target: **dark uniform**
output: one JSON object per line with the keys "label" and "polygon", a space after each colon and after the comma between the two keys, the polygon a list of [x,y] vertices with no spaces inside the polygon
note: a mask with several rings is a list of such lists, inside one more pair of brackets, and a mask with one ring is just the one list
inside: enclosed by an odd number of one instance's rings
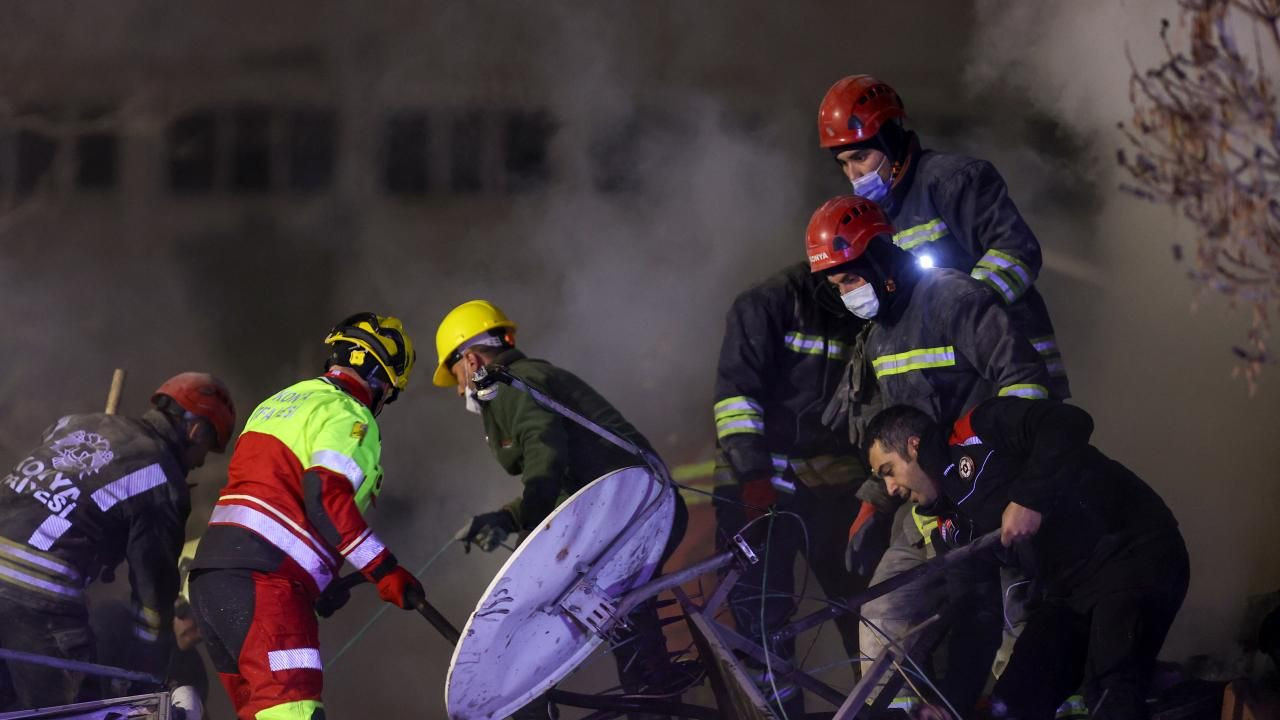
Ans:
{"label": "dark uniform", "polygon": [[[500,465],[510,474],[521,476],[524,487],[522,494],[503,507],[510,512],[521,535],[527,535],[558,505],[587,484],[610,472],[640,464],[640,460],[586,429],[538,405],[527,393],[499,384],[497,395],[482,404],[482,415],[488,443]],[[591,421],[649,451],[649,442],[605,399],[576,375],[542,360],[529,358],[513,347],[498,354],[492,363],[506,367],[510,373]],[[639,605],[627,618],[629,628],[620,632],[621,647],[613,653],[623,687],[631,692],[657,689],[671,681],[669,656],[654,600]],[[687,512],[681,497],[676,493],[676,515],[666,549],[660,561],[664,563],[682,539],[687,523]],[[545,709],[535,702],[516,717],[545,717]]]}
{"label": "dark uniform", "polygon": [[[163,675],[172,643],[172,612],[179,585],[178,564],[190,502],[179,436],[163,413],[151,409],[139,419],[100,414],[73,415],[62,418],[44,434],[44,442],[14,466],[0,487],[0,618],[0,647],[72,660],[93,661],[94,651],[85,595],[87,584],[127,558],[132,592],[132,632],[139,640],[131,669]],[[20,708],[65,704],[77,700],[83,675],[29,664],[8,663],[8,673]],[[98,694],[87,689],[83,698]]]}
{"label": "dark uniform", "polygon": [[[730,597],[736,624],[746,636],[757,637],[786,623],[796,608],[794,566],[797,553],[804,552],[813,575],[829,598],[844,598],[866,585],[863,580],[845,572],[840,555],[826,549],[844,545],[847,530],[860,506],[855,493],[868,473],[847,433],[833,432],[821,420],[865,323],[846,311],[833,287],[801,261],[739,295],[728,313],[717,369],[714,411],[720,454],[716,475],[717,544],[722,551],[747,520],[738,501],[742,481],[770,474],[783,508],[800,515],[808,529],[786,515],[772,521],[768,558],[745,571]],[[856,657],[858,645],[857,619],[847,615],[837,621],[846,651]],[[773,648],[787,659],[794,656],[794,640]],[[764,629],[761,625],[761,594],[764,598]]]}
{"label": "dark uniform", "polygon": [[1012,656],[993,693],[993,706],[1021,719],[1052,718],[1059,703],[1083,683],[1093,718],[1146,718],[1144,698],[1158,652],[1185,595],[1189,577],[1188,556],[1174,516],[1154,490],[1128,469],[1088,444],[1094,424],[1086,411],[1057,403],[1028,403],[999,398],[984,402],[954,424],[947,439],[941,428],[935,437],[921,439],[921,468],[940,482],[940,500],[931,511],[951,518],[935,536],[946,546],[960,546],[973,537],[999,529],[1004,508],[1012,501],[1042,514],[1042,524],[1030,542],[1034,561],[1020,566],[1032,584],[1033,607]]}
{"label": "dark uniform", "polygon": [[1049,373],[1051,395],[1063,399],[1071,397],[1067,377],[1045,302],[1033,285],[1043,263],[1039,243],[1009,197],[1006,184],[991,162],[932,150],[921,150],[913,141],[911,156],[904,175],[881,205],[898,232],[894,236],[895,244],[919,257],[928,255],[935,266],[951,268],[967,273],[989,286],[1007,304],[1013,323],[1041,354]]}
{"label": "dark uniform", "polygon": [[[905,404],[915,407],[940,422],[949,422],[989,397],[1002,396],[1032,399],[1047,399],[1049,377],[1040,355],[1017,330],[999,300],[972,278],[950,269],[915,270],[906,266],[898,272],[899,297],[875,317],[866,344],[866,358],[875,374],[884,406]],[[963,707],[975,702],[999,643],[998,581],[992,574],[984,589],[989,597],[974,601],[974,616],[955,627],[949,650],[952,659],[944,685]],[[865,605],[862,613],[894,637],[924,618],[946,599],[943,586],[928,582],[914,582]],[[926,546],[934,521],[905,506],[895,517],[891,545],[872,576],[872,584],[882,582],[923,562],[931,552]],[[866,481],[859,490],[859,497],[890,512],[896,505],[879,479]],[[862,630],[864,652],[870,656],[884,644],[876,631]]]}

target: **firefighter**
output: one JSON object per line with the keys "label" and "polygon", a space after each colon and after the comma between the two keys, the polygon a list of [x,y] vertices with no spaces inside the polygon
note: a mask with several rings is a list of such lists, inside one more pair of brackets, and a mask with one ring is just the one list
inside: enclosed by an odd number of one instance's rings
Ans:
{"label": "firefighter", "polygon": [[[86,586],[96,578],[109,579],[122,559],[129,562],[132,631],[139,643],[132,669],[163,676],[172,640],[173,610],[179,587],[178,565],[190,503],[186,474],[203,464],[209,452],[223,452],[233,431],[236,411],[224,383],[206,373],[186,372],[166,380],[151,397],[151,408],[138,419],[106,414],[68,415],[47,430],[41,445],[24,456],[4,479],[0,497],[0,636],[0,647],[67,660],[93,661],[95,653],[86,600]],[[91,686],[81,689],[83,674],[12,661],[7,667],[8,680],[16,694],[14,709],[66,704],[100,694]]]}
{"label": "firefighter", "polygon": [[[881,209],[871,200],[849,195],[831,199],[815,211],[807,228],[806,247],[811,271],[835,287],[848,312],[873,324],[865,340],[865,356],[884,405],[908,404],[939,420],[956,418],[986,398],[998,395],[1040,400],[1049,397],[1049,375],[1038,351],[1015,327],[1002,302],[971,277],[950,268],[921,269],[915,257],[893,243],[894,231]],[[969,708],[976,701],[1000,641],[998,594],[993,602],[974,600],[975,620],[958,624],[948,650],[952,657],[946,682],[959,703]],[[893,638],[929,615],[944,598],[929,583],[916,582],[863,606],[862,614]],[[892,526],[893,544],[874,569],[874,584],[922,563],[928,556],[929,519],[903,505]],[[865,502],[850,533],[849,564],[864,575],[872,569],[858,559],[858,527],[889,516]],[[877,631],[869,629],[861,633],[863,655],[874,656],[884,643]],[[866,496],[873,485],[883,492],[883,484],[866,483],[859,493]],[[998,592],[998,579],[992,577],[984,592]]]}
{"label": "firefighter", "polygon": [[1042,264],[1040,244],[1010,199],[1005,182],[991,162],[922,148],[917,135],[902,126],[906,116],[904,104],[892,87],[868,75],[853,75],[836,82],[823,97],[818,114],[819,145],[829,150],[857,195],[878,203],[896,229],[893,243],[915,255],[924,266],[952,268],[972,276],[991,289],[1007,306],[1014,325],[1036,346],[1050,375],[1049,388],[1054,398],[1070,398],[1069,383],[1046,306],[1034,285]]}
{"label": "firefighter", "polygon": [[871,464],[893,494],[913,499],[929,512],[945,519],[933,536],[941,548],[959,547],[978,535],[999,530],[1002,545],[1023,550],[1000,554],[1004,562],[1015,564],[1029,577],[1033,605],[1009,661],[991,697],[992,716],[1023,719],[1054,718],[1055,708],[1083,682],[1087,705],[1094,720],[1146,717],[1146,692],[1159,650],[1185,596],[1189,578],[1188,554],[1174,516],[1156,492],[1126,467],[1104,455],[1089,443],[1094,424],[1086,411],[1056,402],[1028,403],[996,398],[984,401],[951,425],[942,424],[911,406],[890,407],[874,418],[869,429]]}
{"label": "firefighter", "polygon": [[[527,536],[559,504],[585,485],[612,471],[637,465],[642,461],[588,430],[538,405],[528,394],[500,385],[492,399],[479,400],[472,377],[476,371],[491,364],[504,366],[509,372],[595,423],[646,450],[653,451],[647,440],[604,398],[577,376],[546,361],[527,357],[515,346],[516,325],[498,308],[486,300],[472,300],[456,307],[441,321],[436,338],[439,361],[434,376],[435,386],[455,388],[470,412],[481,415],[487,441],[497,461],[508,474],[521,476],[523,492],[500,509],[474,517],[464,537],[468,550],[473,543],[486,552],[496,549],[511,535]],[[650,599],[628,616],[629,628],[622,631],[620,649],[614,652],[620,679],[626,692],[668,692],[676,681],[657,614],[656,602]],[[686,507],[677,493],[675,520],[662,562],[668,558],[682,539],[687,522]],[[547,718],[545,701],[538,700],[515,716]],[[633,719],[653,716],[632,714]]]}
{"label": "firefighter", "polygon": [[324,340],[331,348],[324,375],[299,382],[267,398],[250,414],[231,458],[227,483],[215,506],[193,562],[190,579],[190,599],[211,659],[240,719],[323,719],[322,674],[314,603],[339,571],[344,559],[376,586],[382,600],[409,610],[424,596],[422,586],[396,559],[361,517],[382,489],[381,438],[376,416],[407,388],[414,362],[412,342],[397,318],[359,312],[335,325]]}
{"label": "firefighter", "polygon": [[[750,533],[752,541],[768,540],[768,556],[746,570],[731,592],[730,605],[737,627],[748,637],[759,638],[785,624],[796,610],[799,583],[793,572],[796,556],[803,553],[812,577],[830,599],[844,598],[865,586],[863,579],[845,573],[840,556],[823,550],[843,541],[860,505],[855,492],[869,475],[850,437],[829,431],[822,423],[823,410],[831,400],[865,322],[846,312],[833,288],[802,261],[786,267],[737,296],[728,312],[717,367],[713,410],[718,446],[714,483],[717,549],[723,551],[746,524],[771,507],[792,513],[760,521]],[[795,686],[767,676],[765,667],[753,667],[762,692],[794,718],[804,712],[803,696]],[[858,622],[853,616],[836,619],[845,650],[852,658],[858,655]],[[790,661],[795,656],[794,640],[772,643],[771,649]]]}

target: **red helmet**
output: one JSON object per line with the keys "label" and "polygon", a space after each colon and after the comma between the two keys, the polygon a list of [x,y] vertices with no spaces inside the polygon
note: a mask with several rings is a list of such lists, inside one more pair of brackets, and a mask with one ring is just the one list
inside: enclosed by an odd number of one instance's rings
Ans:
{"label": "red helmet", "polygon": [[821,148],[833,148],[866,141],[872,139],[886,122],[894,118],[906,118],[905,106],[893,88],[869,75],[852,75],[839,80],[828,90],[821,103],[818,118],[818,130]]}
{"label": "red helmet", "polygon": [[892,236],[894,231],[880,207],[873,202],[853,195],[832,198],[818,208],[811,217],[806,234],[806,249],[812,273],[820,272],[854,260],[861,256],[873,238],[882,235]]}
{"label": "red helmet", "polygon": [[208,421],[213,427],[217,436],[217,445],[214,449],[218,452],[224,451],[229,441],[235,422],[235,409],[228,390],[220,380],[211,374],[196,372],[184,372],[168,379],[154,392],[151,401],[155,405],[160,395],[169,397],[185,410]]}

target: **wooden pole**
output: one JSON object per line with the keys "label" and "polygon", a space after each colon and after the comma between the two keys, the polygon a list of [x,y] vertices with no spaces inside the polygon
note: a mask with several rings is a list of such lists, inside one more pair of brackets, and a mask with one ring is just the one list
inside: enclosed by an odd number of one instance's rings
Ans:
{"label": "wooden pole", "polygon": [[126,378],[127,372],[121,368],[116,368],[113,373],[105,410],[105,414],[116,414]]}

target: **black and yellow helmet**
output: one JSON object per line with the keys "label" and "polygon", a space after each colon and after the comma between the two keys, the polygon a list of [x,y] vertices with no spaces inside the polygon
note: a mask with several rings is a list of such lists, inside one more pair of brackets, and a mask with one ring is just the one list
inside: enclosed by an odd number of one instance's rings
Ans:
{"label": "black and yellow helmet", "polygon": [[397,393],[406,389],[412,372],[415,358],[413,345],[400,320],[392,316],[382,316],[366,312],[351,315],[334,326],[325,338],[325,343],[334,346],[328,364],[350,367],[367,379],[373,374],[380,374],[395,390],[388,402],[394,399]]}

